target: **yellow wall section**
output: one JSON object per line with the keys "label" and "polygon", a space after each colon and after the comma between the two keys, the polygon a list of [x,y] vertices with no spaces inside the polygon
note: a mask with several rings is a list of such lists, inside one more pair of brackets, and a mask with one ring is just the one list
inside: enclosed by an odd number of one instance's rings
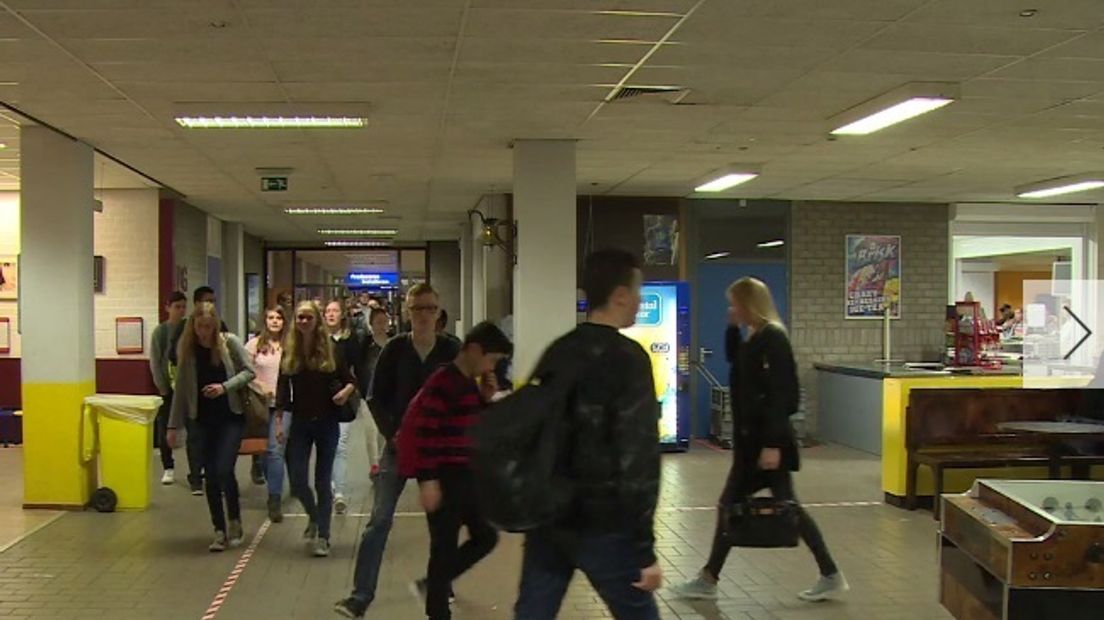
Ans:
{"label": "yellow wall section", "polygon": [[94,393],[94,381],[75,383],[22,383],[24,438],[24,505],[30,507],[62,506],[78,508],[88,504],[95,483],[94,468],[81,463],[80,441],[82,432],[81,413],[84,398]]}

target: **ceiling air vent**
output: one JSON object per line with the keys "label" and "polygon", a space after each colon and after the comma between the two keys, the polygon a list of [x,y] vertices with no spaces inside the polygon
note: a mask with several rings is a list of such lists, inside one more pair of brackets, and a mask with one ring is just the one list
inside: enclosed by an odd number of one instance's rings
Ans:
{"label": "ceiling air vent", "polygon": [[612,102],[625,100],[652,95],[667,95],[680,93],[686,90],[675,86],[625,86],[616,91],[609,101]]}

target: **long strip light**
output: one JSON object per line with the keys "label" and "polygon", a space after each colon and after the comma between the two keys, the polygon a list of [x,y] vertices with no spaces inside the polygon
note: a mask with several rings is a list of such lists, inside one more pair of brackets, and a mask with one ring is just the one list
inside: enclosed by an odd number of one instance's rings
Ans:
{"label": "long strip light", "polygon": [[191,129],[283,129],[338,128],[364,128],[367,124],[367,119],[362,117],[330,116],[298,116],[294,117],[274,116],[182,116],[175,119],[180,126]]}
{"label": "long strip light", "polygon": [[732,253],[723,251],[721,252],[715,252],[708,254],[704,256],[704,260],[716,260],[729,257]]}
{"label": "long strip light", "polygon": [[347,229],[323,228],[316,231],[321,235],[344,236],[395,236],[398,230],[392,229],[357,229],[353,228]]}
{"label": "long strip light", "polygon": [[391,244],[385,241],[369,240],[329,240],[324,242],[324,245],[328,247],[341,247],[345,248],[356,247],[389,247]]}
{"label": "long strip light", "polygon": [[955,99],[943,97],[914,97],[869,115],[831,131],[832,135],[867,135],[888,127],[897,124],[943,107],[952,103]]}
{"label": "long strip light", "polygon": [[785,245],[785,241],[780,239],[774,240],[762,242],[757,244],[757,248],[761,249],[765,249],[781,247]]}
{"label": "long strip light", "polygon": [[1104,188],[1104,174],[1087,174],[1071,177],[1064,177],[1036,183],[1016,188],[1016,193],[1019,198],[1033,199],[1038,198],[1046,198],[1055,196]]}
{"label": "long strip light", "polygon": [[712,193],[721,192],[752,180],[758,177],[759,173],[743,172],[727,172],[695,187],[695,192],[706,193]]}
{"label": "long strip light", "polygon": [[290,215],[367,215],[384,213],[384,209],[373,207],[286,207],[283,212]]}

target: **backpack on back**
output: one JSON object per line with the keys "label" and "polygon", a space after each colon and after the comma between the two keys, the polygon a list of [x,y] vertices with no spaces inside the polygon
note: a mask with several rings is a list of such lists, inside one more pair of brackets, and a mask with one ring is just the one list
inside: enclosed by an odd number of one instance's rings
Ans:
{"label": "backpack on back", "polygon": [[474,430],[474,447],[472,460],[481,512],[488,522],[500,530],[517,533],[531,531],[555,522],[569,510],[574,494],[572,482],[557,471],[563,451],[567,413],[578,383],[589,365],[578,355],[562,355],[548,364],[542,362],[540,374],[514,393],[484,410]]}

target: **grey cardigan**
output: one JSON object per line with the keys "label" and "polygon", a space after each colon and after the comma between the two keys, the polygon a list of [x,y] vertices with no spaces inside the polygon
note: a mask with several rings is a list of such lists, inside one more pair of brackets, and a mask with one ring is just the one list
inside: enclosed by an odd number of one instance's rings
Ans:
{"label": "grey cardigan", "polygon": [[[225,340],[227,354],[223,355],[222,363],[227,370],[228,379],[223,385],[226,390],[230,409],[234,414],[241,415],[243,410],[240,391],[255,379],[255,371],[252,365],[251,357],[238,338],[232,334],[227,333],[218,335]],[[178,367],[176,388],[172,402],[171,413],[168,428],[173,429],[182,428],[184,416],[194,420],[197,416],[200,395],[197,384],[195,360],[193,356]]]}

